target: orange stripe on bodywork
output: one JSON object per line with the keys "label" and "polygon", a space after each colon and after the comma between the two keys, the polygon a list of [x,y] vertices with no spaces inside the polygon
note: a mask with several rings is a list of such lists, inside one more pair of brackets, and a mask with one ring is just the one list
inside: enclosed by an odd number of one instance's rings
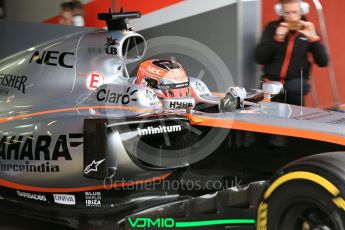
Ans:
{"label": "orange stripe on bodywork", "polygon": [[343,145],[345,146],[345,137],[337,136],[337,135],[319,132],[294,128],[283,127],[271,125],[260,124],[249,122],[240,121],[232,120],[225,120],[217,118],[210,118],[196,117],[192,115],[188,114],[186,115],[190,120],[191,124],[214,127],[233,129],[247,131],[257,132],[262,133],[282,135],[302,138],[323,141],[336,144]]}
{"label": "orange stripe on bodywork", "polygon": [[81,107],[77,107],[65,108],[57,109],[42,111],[14,116],[9,117],[5,118],[0,118],[0,123],[4,123],[24,118],[44,115],[58,113],[73,111],[85,110],[94,109],[118,109],[125,110],[142,112],[147,113],[152,111],[151,109],[147,109],[135,107],[119,106],[85,106]]}
{"label": "orange stripe on bodywork", "polygon": [[82,187],[70,188],[50,188],[44,187],[30,186],[16,183],[12,182],[2,179],[0,179],[0,185],[6,187],[14,189],[29,191],[40,192],[55,193],[59,192],[63,193],[74,192],[81,192],[86,191],[101,190],[115,188],[120,188],[152,182],[153,182],[166,179],[167,177],[171,175],[171,173],[170,172],[159,176],[146,179],[128,182],[122,183],[111,184],[99,185]]}

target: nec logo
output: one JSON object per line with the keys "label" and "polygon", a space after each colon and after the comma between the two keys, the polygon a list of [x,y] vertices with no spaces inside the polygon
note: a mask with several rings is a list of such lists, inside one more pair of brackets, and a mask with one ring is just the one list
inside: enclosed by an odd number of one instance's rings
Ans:
{"label": "nec logo", "polygon": [[161,72],[162,70],[149,66],[148,66],[147,70],[152,73],[156,74],[161,75]]}
{"label": "nec logo", "polygon": [[39,51],[35,51],[31,58],[29,63],[35,62],[38,64],[43,64],[47,65],[56,66],[58,65],[67,68],[73,68],[73,64],[69,63],[66,63],[66,57],[70,56],[74,56],[74,53],[70,52],[64,52],[60,53],[59,51],[44,51],[41,55]]}

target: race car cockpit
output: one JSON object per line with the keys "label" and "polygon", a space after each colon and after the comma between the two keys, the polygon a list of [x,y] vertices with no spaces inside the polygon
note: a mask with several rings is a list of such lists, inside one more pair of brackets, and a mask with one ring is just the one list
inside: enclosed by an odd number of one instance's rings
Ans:
{"label": "race car cockpit", "polygon": [[[224,98],[217,97],[213,96],[206,85],[202,81],[188,77],[182,65],[176,61],[163,59],[156,59],[152,60],[147,60],[141,63],[139,66],[136,78],[133,82],[139,85],[143,85],[152,88],[159,99],[163,100],[163,108],[172,109],[176,108],[175,104],[180,106],[177,108],[185,108],[197,106],[196,110],[211,111],[233,111],[244,106],[244,99],[246,96],[246,92],[244,88],[240,87],[230,87]],[[192,84],[190,83],[190,79],[192,80]]]}

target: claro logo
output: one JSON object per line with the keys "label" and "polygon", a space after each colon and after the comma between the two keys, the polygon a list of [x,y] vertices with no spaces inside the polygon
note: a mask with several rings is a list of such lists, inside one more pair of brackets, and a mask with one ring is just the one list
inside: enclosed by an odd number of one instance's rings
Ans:
{"label": "claro logo", "polygon": [[96,96],[98,101],[102,102],[106,102],[110,103],[126,105],[130,103],[132,101],[137,101],[137,99],[133,97],[137,91],[138,90],[131,91],[131,89],[129,86],[126,91],[122,93],[114,92],[110,90],[102,89],[98,91]]}

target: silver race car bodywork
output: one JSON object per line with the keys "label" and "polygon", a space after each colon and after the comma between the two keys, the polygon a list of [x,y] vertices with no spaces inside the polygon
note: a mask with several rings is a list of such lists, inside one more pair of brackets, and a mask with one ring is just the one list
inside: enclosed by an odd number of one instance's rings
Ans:
{"label": "silver race car bodywork", "polygon": [[[116,31],[111,33],[99,31],[92,33],[73,36],[50,42],[13,56],[3,61],[1,66],[2,94],[2,100],[1,113],[3,118],[2,123],[2,159],[2,178],[20,184],[25,181],[25,185],[30,186],[61,188],[75,187],[75,182],[80,182],[80,186],[88,186],[99,184],[83,176],[83,124],[85,119],[93,117],[106,118],[111,114],[115,118],[138,115],[150,110],[158,103],[158,98],[146,96],[155,95],[151,89],[129,84],[122,71],[124,61],[121,55],[107,55],[103,47],[108,38],[114,37],[120,46],[115,48],[121,51],[124,42],[133,39],[144,39],[135,32],[124,34]],[[92,86],[102,79],[103,83],[97,96],[94,90],[88,88],[88,83]],[[8,148],[17,142],[16,148]],[[66,174],[70,178],[70,182],[66,182]],[[103,42],[94,42],[100,38]],[[110,99],[105,96],[111,94]],[[133,106],[139,110],[132,110]],[[32,176],[32,173],[36,174],[40,176]]]}

